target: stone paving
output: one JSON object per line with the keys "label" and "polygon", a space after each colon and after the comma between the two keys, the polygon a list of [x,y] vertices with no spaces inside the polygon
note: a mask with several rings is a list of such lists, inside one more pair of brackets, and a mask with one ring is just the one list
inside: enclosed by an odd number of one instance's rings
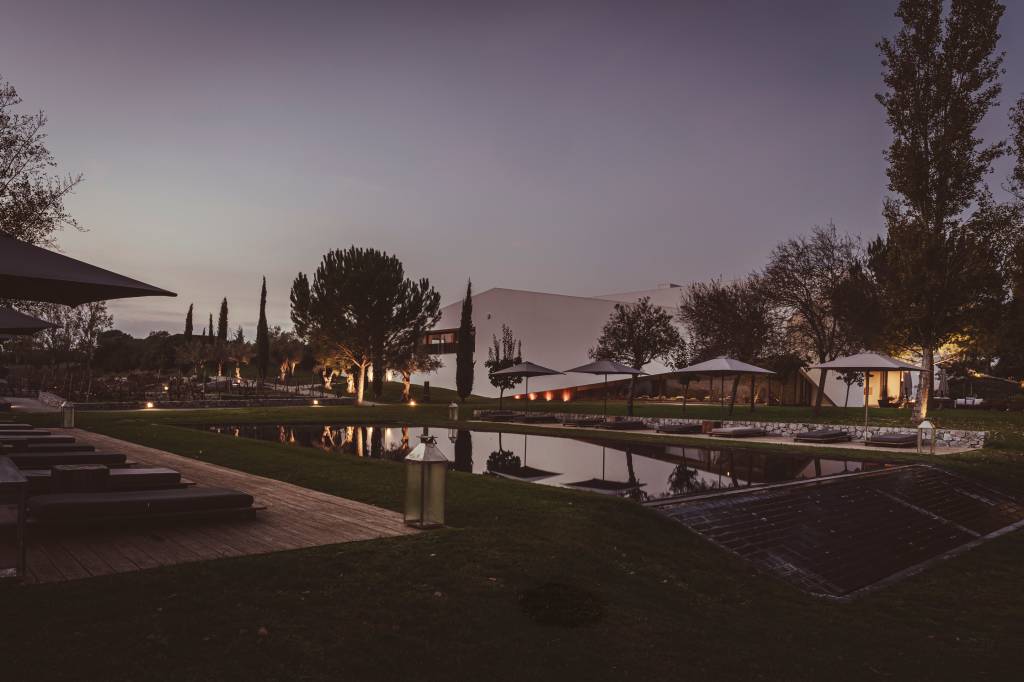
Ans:
{"label": "stone paving", "polygon": [[910,465],[883,471],[669,502],[652,505],[711,541],[812,594],[844,598],[926,568],[932,561],[969,549],[980,542],[1024,524],[1024,506],[1016,500],[961,477],[928,466]]}

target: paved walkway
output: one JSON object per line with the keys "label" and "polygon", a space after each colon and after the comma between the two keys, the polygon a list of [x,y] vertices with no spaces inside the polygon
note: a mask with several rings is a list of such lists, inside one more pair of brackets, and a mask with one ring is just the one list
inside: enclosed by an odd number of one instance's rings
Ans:
{"label": "paved walkway", "polygon": [[79,429],[65,430],[80,442],[92,444],[99,450],[121,452],[134,462],[177,469],[185,478],[202,485],[233,488],[252,494],[267,509],[249,517],[173,523],[137,524],[127,527],[71,527],[64,529],[30,528],[28,558],[28,582],[54,582],[217,558],[259,554],[331,544],[413,534],[417,532],[405,526],[399,513],[275,480],[215,465]]}

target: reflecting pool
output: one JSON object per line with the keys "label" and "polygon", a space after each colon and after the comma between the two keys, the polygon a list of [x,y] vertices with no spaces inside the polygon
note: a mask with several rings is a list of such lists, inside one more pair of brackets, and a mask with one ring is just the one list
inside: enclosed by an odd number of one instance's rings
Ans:
{"label": "reflecting pool", "polygon": [[385,425],[294,424],[216,424],[197,427],[214,432],[323,450],[327,453],[401,461],[424,433],[436,437],[438,445],[451,461],[454,470],[629,497],[640,500],[710,492],[886,468],[886,463],[816,457],[803,453],[783,454],[732,448],[715,448],[479,431]]}

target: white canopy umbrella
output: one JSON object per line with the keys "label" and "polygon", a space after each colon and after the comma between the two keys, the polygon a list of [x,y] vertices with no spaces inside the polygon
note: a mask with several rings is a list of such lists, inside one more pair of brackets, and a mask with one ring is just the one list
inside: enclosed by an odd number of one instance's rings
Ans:
{"label": "white canopy umbrella", "polygon": [[604,415],[607,420],[608,384],[608,374],[621,374],[633,376],[646,374],[642,371],[612,360],[606,359],[602,359],[565,371],[573,373],[585,373],[604,376]]}
{"label": "white canopy umbrella", "polygon": [[[916,371],[921,372],[922,368],[884,354],[872,352],[863,352],[815,365],[810,369],[821,369],[847,372],[852,371],[864,372],[865,379],[864,390],[864,436],[867,440],[868,416],[868,402],[870,378],[870,371],[896,371],[903,372]],[[820,389],[825,390],[823,385]]]}
{"label": "white canopy umbrella", "polygon": [[[685,375],[702,375],[712,377],[719,376],[723,378],[722,403],[724,409],[724,377],[728,375],[771,375],[775,372],[732,358],[723,355],[709,360],[688,366],[676,371]],[[684,392],[684,411],[686,402],[686,396]]]}

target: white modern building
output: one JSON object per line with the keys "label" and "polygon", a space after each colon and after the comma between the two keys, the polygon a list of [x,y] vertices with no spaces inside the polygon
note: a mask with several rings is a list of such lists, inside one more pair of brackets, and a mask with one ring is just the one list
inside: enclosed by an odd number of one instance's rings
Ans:
{"label": "white modern building", "polygon": [[[586,297],[500,288],[489,289],[473,296],[474,349],[475,371],[473,394],[496,398],[500,392],[489,382],[485,365],[494,337],[501,338],[503,324],[522,342],[522,359],[561,371],[590,362],[588,351],[593,348],[616,303],[634,303],[645,296],[675,316],[683,289],[679,284],[664,284],[652,289]],[[456,368],[455,357],[462,304],[460,300],[443,307],[440,321],[424,340],[444,364],[437,372],[413,375],[413,382],[454,389]],[[595,391],[602,384],[604,378],[578,374],[531,378],[529,386],[531,397],[540,401],[573,399],[580,390]],[[789,404],[811,404],[817,390],[818,370],[805,370],[785,381],[759,382],[757,390],[762,400],[771,394],[773,401]],[[683,386],[664,363],[652,362],[643,369],[648,375],[638,388],[638,395],[680,395]],[[874,406],[887,395],[894,399],[900,394],[902,377],[895,373],[872,373],[868,403]],[[829,372],[825,384],[825,402],[841,406],[847,403],[847,386],[835,372]],[[863,406],[863,387],[854,383],[849,390],[849,407]],[[741,382],[738,401],[749,400],[749,383]],[[705,381],[701,385],[715,394],[721,384]],[[505,395],[524,392],[523,384]],[[610,382],[626,383],[621,377],[609,377]]]}

